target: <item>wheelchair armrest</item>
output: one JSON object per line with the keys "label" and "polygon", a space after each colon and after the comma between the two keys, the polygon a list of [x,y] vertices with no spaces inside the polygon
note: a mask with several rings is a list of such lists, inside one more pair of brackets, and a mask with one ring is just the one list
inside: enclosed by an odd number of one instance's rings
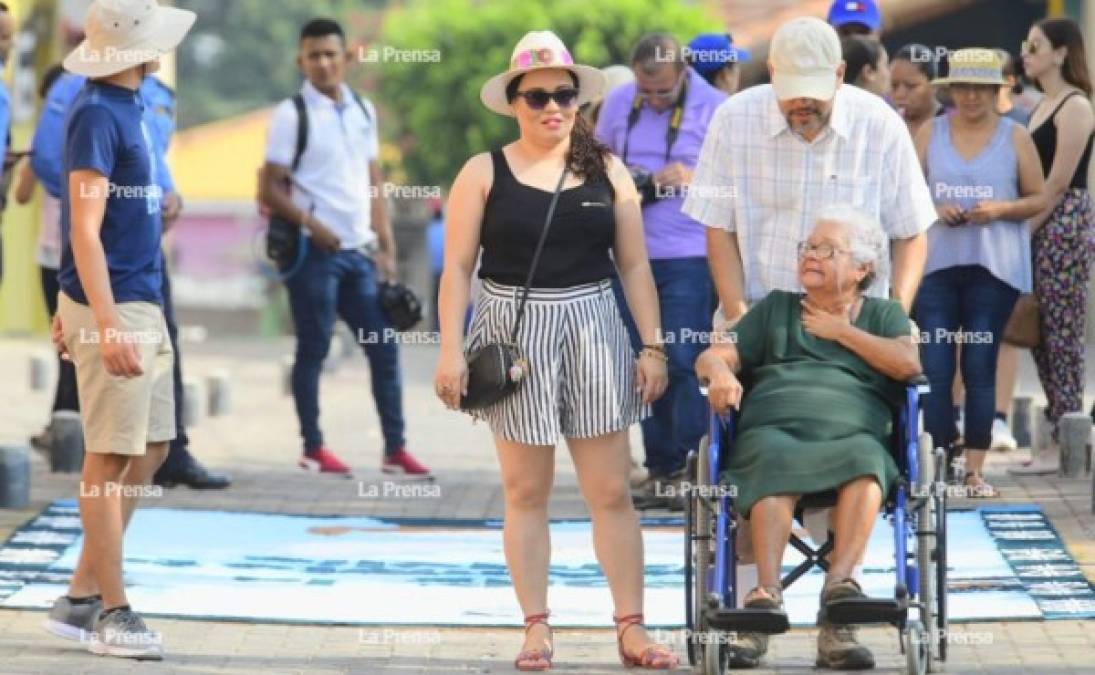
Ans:
{"label": "wheelchair armrest", "polygon": [[924,374],[920,374],[906,381],[907,387],[916,389],[920,393],[930,393],[930,386],[928,378]]}

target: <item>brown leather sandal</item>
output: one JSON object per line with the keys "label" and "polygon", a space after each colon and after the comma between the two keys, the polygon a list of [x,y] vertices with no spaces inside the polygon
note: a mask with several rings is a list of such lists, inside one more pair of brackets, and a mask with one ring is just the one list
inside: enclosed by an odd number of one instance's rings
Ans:
{"label": "brown leather sandal", "polygon": [[676,668],[679,664],[679,660],[667,646],[652,644],[648,646],[638,655],[630,655],[625,652],[622,640],[628,629],[632,627],[643,623],[643,614],[638,613],[621,617],[613,616],[613,620],[616,625],[619,657],[625,668],[637,667],[652,670],[667,670]]}
{"label": "brown leather sandal", "polygon": [[[523,650],[518,654],[514,662],[515,668],[519,671],[546,671],[552,668],[553,647],[545,649],[542,648]],[[547,620],[550,615],[550,609],[542,613],[524,616],[525,631],[526,635],[533,625],[542,624],[548,627],[550,636],[551,628]]]}

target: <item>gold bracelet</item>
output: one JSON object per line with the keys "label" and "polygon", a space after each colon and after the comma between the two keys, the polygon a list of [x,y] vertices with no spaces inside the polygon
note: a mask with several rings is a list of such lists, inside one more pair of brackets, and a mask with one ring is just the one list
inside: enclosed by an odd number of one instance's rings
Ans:
{"label": "gold bracelet", "polygon": [[660,360],[664,362],[668,362],[668,356],[664,351],[649,347],[644,347],[640,352],[640,356],[644,354],[651,356]]}

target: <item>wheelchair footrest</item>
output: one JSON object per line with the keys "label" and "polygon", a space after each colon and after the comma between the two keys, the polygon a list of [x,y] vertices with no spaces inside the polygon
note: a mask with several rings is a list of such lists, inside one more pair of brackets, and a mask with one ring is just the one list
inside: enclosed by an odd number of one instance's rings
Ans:
{"label": "wheelchair footrest", "polygon": [[826,606],[824,611],[828,620],[833,623],[842,624],[892,624],[901,622],[907,615],[908,606],[906,602],[895,599],[875,598],[849,598],[831,602]]}
{"label": "wheelchair footrest", "polygon": [[775,634],[787,632],[790,628],[789,620],[786,613],[778,610],[747,608],[745,609],[733,609],[707,610],[706,617],[709,626],[718,630],[740,632],[751,632],[769,634]]}

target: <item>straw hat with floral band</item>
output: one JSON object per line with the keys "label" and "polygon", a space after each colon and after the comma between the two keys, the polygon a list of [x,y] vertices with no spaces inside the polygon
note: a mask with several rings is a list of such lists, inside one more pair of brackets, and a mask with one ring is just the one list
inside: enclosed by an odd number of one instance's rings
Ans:
{"label": "straw hat with floral band", "polygon": [[550,31],[531,31],[522,38],[514,49],[507,70],[489,79],[481,88],[480,99],[486,107],[500,115],[514,116],[511,102],[507,98],[506,89],[513,79],[526,73],[546,69],[564,69],[574,74],[578,81],[577,86],[578,92],[577,105],[597,100],[603,95],[606,84],[606,77],[599,69],[586,65],[576,64],[560,38]]}
{"label": "straw hat with floral band", "polygon": [[948,57],[949,71],[947,76],[933,79],[931,84],[938,85],[969,84],[973,85],[1002,86],[1007,84],[1002,73],[1003,64],[999,54],[993,50],[982,48],[968,48],[955,51]]}
{"label": "straw hat with floral band", "polygon": [[92,78],[108,77],[155,60],[176,48],[196,21],[196,14],[191,11],[161,6],[154,0],[95,0],[89,7],[84,24],[86,39],[63,60],[63,67],[70,72]]}

